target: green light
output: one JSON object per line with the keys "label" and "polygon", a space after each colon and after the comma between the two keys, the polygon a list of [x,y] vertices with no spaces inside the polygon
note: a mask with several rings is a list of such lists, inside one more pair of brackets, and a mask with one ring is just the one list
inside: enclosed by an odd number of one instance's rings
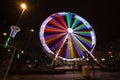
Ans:
{"label": "green light", "polygon": [[90,34],[90,32],[88,31],[81,32],[83,31],[79,32],[81,34]]}
{"label": "green light", "polygon": [[17,59],[21,58],[20,57],[20,53],[17,54]]}
{"label": "green light", "polygon": [[82,51],[85,51],[84,47],[80,44],[78,40],[75,38],[75,42],[76,41],[78,46],[79,46]]}
{"label": "green light", "polygon": [[8,45],[3,46],[6,48],[7,48]]}
{"label": "green light", "polygon": [[70,20],[70,13],[69,13],[66,15],[68,27],[70,28],[71,21]]}
{"label": "green light", "polygon": [[4,47],[7,48],[8,46],[9,40],[10,42],[11,37],[8,37]]}
{"label": "green light", "polygon": [[86,24],[82,24],[80,25],[75,28],[74,29],[74,30],[78,30],[84,27],[85,25]]}
{"label": "green light", "polygon": [[88,39],[80,36],[78,36],[79,38],[89,43],[90,45],[92,43],[91,40]]}
{"label": "green light", "polygon": [[74,28],[76,23],[77,23],[78,19],[76,18],[73,23],[72,26],[72,28]]}
{"label": "green light", "polygon": [[9,36],[7,40],[9,42],[11,38]]}
{"label": "green light", "polygon": [[110,57],[113,58],[112,54]]}

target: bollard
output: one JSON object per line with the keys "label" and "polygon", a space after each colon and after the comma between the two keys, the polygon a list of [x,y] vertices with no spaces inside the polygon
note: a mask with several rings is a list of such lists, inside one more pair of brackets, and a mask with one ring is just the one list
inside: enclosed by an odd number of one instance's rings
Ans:
{"label": "bollard", "polygon": [[90,78],[90,71],[88,66],[82,66],[82,76],[85,78]]}

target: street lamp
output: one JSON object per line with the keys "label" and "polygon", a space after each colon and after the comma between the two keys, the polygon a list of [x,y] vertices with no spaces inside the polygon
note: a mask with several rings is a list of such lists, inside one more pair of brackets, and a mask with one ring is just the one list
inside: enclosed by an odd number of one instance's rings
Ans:
{"label": "street lamp", "polygon": [[19,17],[18,21],[17,26],[11,26],[11,32],[5,44],[5,46],[4,44],[0,44],[0,46],[4,46],[6,47],[4,48],[11,47],[14,49],[14,50],[11,56],[10,60],[8,64],[7,69],[4,76],[3,80],[6,80],[8,73],[10,69],[11,65],[12,64],[15,53],[16,49],[14,46],[8,45],[8,44],[10,41],[11,37],[14,38],[18,31],[19,33],[20,29],[21,28],[17,27],[19,24],[22,16],[24,12],[27,8],[26,4],[25,3],[21,3],[21,5],[20,5],[22,9],[22,11]]}
{"label": "street lamp", "polygon": [[19,25],[21,19],[24,12],[27,8],[27,7],[26,3],[22,3],[21,2],[20,7],[22,10],[21,14],[20,15],[18,20],[18,24],[16,25]]}
{"label": "street lamp", "polygon": [[21,3],[21,7],[22,9],[26,9],[27,7],[25,3]]}
{"label": "street lamp", "polygon": [[23,11],[22,10],[22,14],[27,8],[27,5],[25,3],[21,3],[20,7],[21,7]]}

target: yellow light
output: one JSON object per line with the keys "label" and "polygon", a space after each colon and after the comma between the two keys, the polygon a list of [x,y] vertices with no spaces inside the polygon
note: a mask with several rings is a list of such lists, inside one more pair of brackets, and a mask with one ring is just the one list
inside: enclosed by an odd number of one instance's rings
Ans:
{"label": "yellow light", "polygon": [[86,58],[87,61],[89,61],[89,58]]}
{"label": "yellow light", "polygon": [[34,32],[34,29],[29,30],[32,32]]}
{"label": "yellow light", "polygon": [[105,61],[105,58],[100,59],[103,61]]}
{"label": "yellow light", "polygon": [[96,57],[94,60],[97,61]]}
{"label": "yellow light", "polygon": [[8,53],[9,52],[12,50],[8,49]]}
{"label": "yellow light", "polygon": [[23,54],[24,52],[22,49],[21,53]]}
{"label": "yellow light", "polygon": [[3,35],[6,36],[8,34],[4,32]]}
{"label": "yellow light", "polygon": [[21,7],[24,11],[27,7],[25,3],[22,3],[21,6]]}

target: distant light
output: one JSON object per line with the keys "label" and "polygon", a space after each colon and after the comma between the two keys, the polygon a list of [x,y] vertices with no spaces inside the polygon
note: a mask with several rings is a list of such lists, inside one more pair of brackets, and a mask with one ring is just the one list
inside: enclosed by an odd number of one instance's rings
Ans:
{"label": "distant light", "polygon": [[32,68],[32,65],[30,64],[28,64],[28,68]]}
{"label": "distant light", "polygon": [[21,53],[23,54],[24,52],[22,49]]}
{"label": "distant light", "polygon": [[113,58],[112,54],[110,57]]}
{"label": "distant light", "polygon": [[108,54],[112,55],[112,53],[113,52],[109,51]]}
{"label": "distant light", "polygon": [[19,52],[17,55],[17,59],[20,59],[20,55],[21,56]]}
{"label": "distant light", "polygon": [[112,51],[109,51],[108,54],[109,54],[111,58],[113,58]]}
{"label": "distant light", "polygon": [[103,61],[105,61],[105,58],[100,59]]}
{"label": "distant light", "polygon": [[96,57],[94,60],[97,61]]}
{"label": "distant light", "polygon": [[21,7],[24,11],[27,7],[25,3],[22,3],[21,6]]}
{"label": "distant light", "polygon": [[39,62],[37,61],[39,60],[35,59],[35,63]]}
{"label": "distant light", "polygon": [[12,50],[8,49],[8,53],[9,52]]}
{"label": "distant light", "polygon": [[86,58],[87,61],[89,61],[89,58]]}
{"label": "distant light", "polygon": [[34,29],[30,29],[31,32],[34,32]]}
{"label": "distant light", "polygon": [[83,60],[85,57],[86,56],[82,56]]}
{"label": "distant light", "polygon": [[3,35],[6,36],[8,34],[4,32]]}

